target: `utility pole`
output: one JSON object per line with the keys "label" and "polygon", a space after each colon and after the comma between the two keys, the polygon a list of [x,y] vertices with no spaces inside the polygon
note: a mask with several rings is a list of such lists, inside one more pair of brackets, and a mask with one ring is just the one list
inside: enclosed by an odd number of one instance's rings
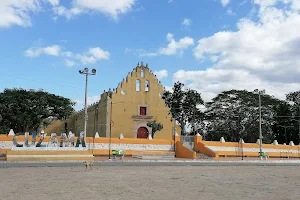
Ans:
{"label": "utility pole", "polygon": [[84,70],[79,70],[80,75],[81,74],[85,74],[86,78],[85,87],[85,108],[84,123],[84,140],[86,140],[86,134],[87,124],[88,118],[87,105],[88,87],[88,75],[96,75],[96,69],[92,69],[92,73],[89,73],[89,69],[88,68],[84,68]]}

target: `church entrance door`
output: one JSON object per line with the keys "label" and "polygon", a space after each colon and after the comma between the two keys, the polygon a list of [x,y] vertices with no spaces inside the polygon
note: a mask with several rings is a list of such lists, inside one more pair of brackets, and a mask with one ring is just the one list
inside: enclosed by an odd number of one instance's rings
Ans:
{"label": "church entrance door", "polygon": [[145,127],[140,127],[137,132],[137,138],[147,138],[148,136],[148,129]]}

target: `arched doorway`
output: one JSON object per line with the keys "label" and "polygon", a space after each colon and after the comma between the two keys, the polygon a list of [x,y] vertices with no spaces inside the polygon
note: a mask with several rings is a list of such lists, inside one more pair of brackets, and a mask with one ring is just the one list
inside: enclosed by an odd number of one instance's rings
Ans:
{"label": "arched doorway", "polygon": [[140,127],[137,132],[137,138],[147,138],[148,136],[148,129],[145,127]]}

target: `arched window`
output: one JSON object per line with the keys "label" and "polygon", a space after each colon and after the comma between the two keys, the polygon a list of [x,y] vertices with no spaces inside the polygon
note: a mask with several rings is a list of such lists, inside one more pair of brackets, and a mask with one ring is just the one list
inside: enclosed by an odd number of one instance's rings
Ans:
{"label": "arched window", "polygon": [[145,91],[147,91],[147,93],[150,89],[150,84],[149,80],[146,80],[145,83]]}
{"label": "arched window", "polygon": [[136,91],[140,91],[140,84],[141,86],[140,81],[138,78],[136,81]]}
{"label": "arched window", "polygon": [[144,71],[145,70],[141,69],[141,78],[144,78]]}

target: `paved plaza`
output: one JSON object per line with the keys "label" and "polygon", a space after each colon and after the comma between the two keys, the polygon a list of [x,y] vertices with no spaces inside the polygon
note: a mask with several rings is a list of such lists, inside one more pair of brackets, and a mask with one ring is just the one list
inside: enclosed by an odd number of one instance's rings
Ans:
{"label": "paved plaza", "polygon": [[84,164],[75,166],[55,167],[44,167],[0,168],[1,186],[1,194],[0,199],[11,200],[45,199],[50,200],[66,199],[79,200],[86,199],[129,200],[151,200],[186,199],[190,200],[197,199],[241,199],[246,200],[250,199],[279,200],[299,199],[300,177],[300,166],[142,166],[106,166],[96,165],[93,170],[85,171]]}

